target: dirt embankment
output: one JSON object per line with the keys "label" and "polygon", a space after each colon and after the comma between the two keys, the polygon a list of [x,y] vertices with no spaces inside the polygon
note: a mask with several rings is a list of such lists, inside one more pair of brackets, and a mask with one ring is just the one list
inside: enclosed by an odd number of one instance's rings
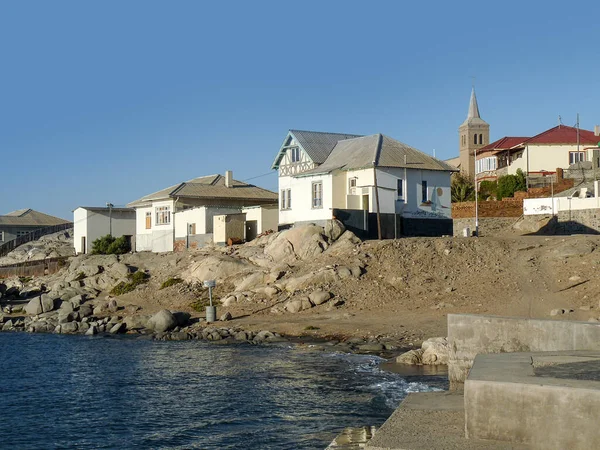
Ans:
{"label": "dirt embankment", "polygon": [[[523,236],[469,238],[414,238],[391,241],[360,242],[352,235],[316,229],[267,236],[249,244],[228,248],[209,248],[181,253],[163,254],[140,253],[122,256],[119,262],[132,270],[144,270],[150,275],[149,281],[132,292],[116,297],[126,314],[151,314],[163,308],[190,312],[197,317],[204,316],[191,305],[207,303],[207,291],[197,284],[208,277],[218,279],[213,299],[218,307],[218,317],[227,312],[233,317],[230,325],[252,330],[268,329],[286,335],[324,337],[385,337],[406,346],[414,345],[430,336],[446,336],[446,317],[448,313],[473,313],[576,320],[598,319],[599,281],[595,275],[600,264],[600,237],[590,236],[549,237]],[[68,276],[89,290],[97,290],[96,302],[105,301],[112,281],[100,272],[84,277],[66,270],[48,280],[34,280],[33,283],[59,283]],[[188,281],[159,290],[162,282],[175,277]],[[94,266],[94,257],[88,257],[85,264]]]}

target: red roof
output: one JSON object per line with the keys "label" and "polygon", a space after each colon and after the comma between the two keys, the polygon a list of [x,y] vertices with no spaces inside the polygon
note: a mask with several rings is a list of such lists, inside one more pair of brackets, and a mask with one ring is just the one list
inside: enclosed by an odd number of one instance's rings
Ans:
{"label": "red roof", "polygon": [[[523,144],[577,144],[578,140],[577,135],[577,128],[563,125],[559,125],[541,133],[523,142]],[[582,129],[579,129],[579,143],[583,145],[592,145],[596,146],[600,141],[600,136],[596,136],[594,132]]]}
{"label": "red roof", "polygon": [[528,137],[512,137],[506,136],[494,142],[489,144],[486,146],[479,149],[479,152],[499,151],[509,149],[515,146],[520,144],[529,139]]}

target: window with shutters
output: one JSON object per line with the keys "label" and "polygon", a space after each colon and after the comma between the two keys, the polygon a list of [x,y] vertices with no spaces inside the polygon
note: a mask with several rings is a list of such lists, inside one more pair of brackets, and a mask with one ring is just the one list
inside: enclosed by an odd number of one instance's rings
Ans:
{"label": "window with shutters", "polygon": [[151,222],[152,216],[151,212],[146,212],[145,219],[145,228],[147,229],[151,229]]}

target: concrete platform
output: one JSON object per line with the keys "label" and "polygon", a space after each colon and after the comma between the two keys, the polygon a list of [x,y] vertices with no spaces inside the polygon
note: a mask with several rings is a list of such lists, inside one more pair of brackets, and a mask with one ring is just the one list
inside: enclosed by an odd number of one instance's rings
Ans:
{"label": "concrete platform", "polygon": [[600,447],[600,371],[600,351],[536,352],[477,355],[464,387],[466,434],[469,438],[490,439],[527,444],[536,449],[547,449],[594,450]]}
{"label": "concrete platform", "polygon": [[399,407],[381,427],[367,444],[365,449],[372,450],[434,450],[438,449],[449,450],[504,450],[508,449],[521,450],[529,449],[531,447],[503,442],[476,440],[469,440],[465,438],[465,424],[464,401],[462,392],[455,391],[445,392],[415,393],[409,394]]}

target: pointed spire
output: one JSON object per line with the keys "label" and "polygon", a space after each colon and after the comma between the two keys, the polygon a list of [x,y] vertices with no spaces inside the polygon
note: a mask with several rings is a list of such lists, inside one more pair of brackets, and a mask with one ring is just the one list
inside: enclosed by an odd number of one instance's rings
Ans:
{"label": "pointed spire", "polygon": [[474,87],[473,86],[470,101],[469,109],[467,119],[478,118],[480,118],[480,114],[479,112],[477,100]]}

